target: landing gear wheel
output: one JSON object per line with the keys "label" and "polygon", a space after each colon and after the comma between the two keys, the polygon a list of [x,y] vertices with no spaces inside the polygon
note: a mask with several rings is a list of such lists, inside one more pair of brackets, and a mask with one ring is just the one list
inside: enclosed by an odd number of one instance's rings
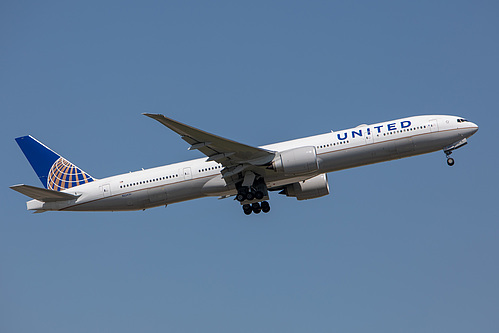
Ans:
{"label": "landing gear wheel", "polygon": [[268,202],[267,201],[263,201],[262,203],[261,201],[261,209],[264,213],[268,213],[270,210],[270,206]]}
{"label": "landing gear wheel", "polygon": [[256,199],[261,200],[264,196],[263,192],[259,191],[256,191],[255,196]]}
{"label": "landing gear wheel", "polygon": [[238,193],[236,197],[236,200],[240,202],[244,201],[245,199],[245,195],[242,193]]}
{"label": "landing gear wheel", "polygon": [[249,201],[253,200],[255,196],[253,193],[254,192],[248,192],[246,195],[246,199]]}
{"label": "landing gear wheel", "polygon": [[246,215],[250,215],[251,214],[253,210],[251,206],[252,205],[246,204],[244,205],[243,206],[243,210]]}
{"label": "landing gear wheel", "polygon": [[252,206],[253,213],[258,214],[261,212],[261,208],[259,203],[253,203]]}
{"label": "landing gear wheel", "polygon": [[447,160],[447,164],[450,166],[453,166],[455,162],[453,158],[449,157]]}

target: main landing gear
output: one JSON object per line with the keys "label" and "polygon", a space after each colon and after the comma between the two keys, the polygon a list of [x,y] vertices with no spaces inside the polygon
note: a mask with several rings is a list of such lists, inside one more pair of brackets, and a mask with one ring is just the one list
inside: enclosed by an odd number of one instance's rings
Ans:
{"label": "main landing gear", "polygon": [[240,189],[235,199],[242,203],[243,212],[247,215],[249,215],[252,213],[258,214],[261,212],[268,213],[270,210],[270,204],[266,201],[260,201],[263,200],[268,199],[268,194],[262,191],[249,188],[240,188]]}
{"label": "main landing gear", "polygon": [[261,212],[268,213],[270,210],[270,204],[265,200],[269,200],[268,191],[266,185],[263,178],[259,177],[257,180],[255,173],[249,172],[245,174],[244,181],[238,185],[238,192],[236,196],[236,200],[240,202],[242,206],[243,211],[246,215],[250,215],[251,213],[258,214]]}
{"label": "main landing gear", "polygon": [[256,191],[246,188],[241,188],[238,193],[236,197],[236,199],[240,202],[242,202],[246,200],[251,201],[255,199],[260,200],[264,197],[264,193],[263,192],[258,190]]}
{"label": "main landing gear", "polygon": [[268,213],[270,210],[270,205],[267,201],[263,201],[261,202],[257,202],[250,204],[244,204],[243,207],[243,211],[246,215],[250,215],[252,213],[258,214],[261,212]]}

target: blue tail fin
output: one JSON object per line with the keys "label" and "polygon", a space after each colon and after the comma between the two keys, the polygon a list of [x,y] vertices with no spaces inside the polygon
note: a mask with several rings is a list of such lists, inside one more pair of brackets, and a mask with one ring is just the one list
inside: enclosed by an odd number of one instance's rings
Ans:
{"label": "blue tail fin", "polygon": [[41,181],[45,188],[58,191],[91,182],[95,179],[91,176],[31,136],[23,136],[15,139],[21,149]]}

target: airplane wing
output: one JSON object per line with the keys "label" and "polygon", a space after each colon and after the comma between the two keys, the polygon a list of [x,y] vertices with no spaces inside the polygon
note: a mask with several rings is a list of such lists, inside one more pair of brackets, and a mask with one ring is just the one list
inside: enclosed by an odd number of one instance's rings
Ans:
{"label": "airplane wing", "polygon": [[208,157],[208,160],[212,160],[222,164],[227,169],[239,166],[239,169],[242,165],[261,166],[267,165],[275,158],[275,152],[255,147],[250,146],[217,136],[179,122],[159,114],[155,114],[143,113],[147,116],[158,121],[180,135],[187,142],[192,145],[189,150],[197,149]]}
{"label": "airplane wing", "polygon": [[68,200],[73,200],[79,197],[77,196],[66,193],[37,187],[28,185],[20,184],[22,185],[18,185],[10,186],[10,188],[14,190],[31,198],[44,202],[50,202]]}

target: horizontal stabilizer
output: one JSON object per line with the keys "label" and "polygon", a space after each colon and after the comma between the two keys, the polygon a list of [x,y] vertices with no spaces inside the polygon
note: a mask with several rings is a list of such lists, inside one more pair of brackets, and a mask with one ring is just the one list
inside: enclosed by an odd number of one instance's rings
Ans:
{"label": "horizontal stabilizer", "polygon": [[51,202],[69,200],[73,200],[79,198],[77,196],[62,192],[46,189],[28,185],[20,184],[22,185],[18,185],[10,186],[10,188],[14,190],[31,198],[44,202]]}

